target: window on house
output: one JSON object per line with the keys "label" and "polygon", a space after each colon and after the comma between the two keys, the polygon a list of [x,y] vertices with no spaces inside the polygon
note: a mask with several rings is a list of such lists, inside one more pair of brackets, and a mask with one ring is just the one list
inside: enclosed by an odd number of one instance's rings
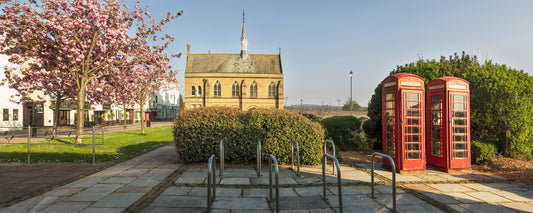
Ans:
{"label": "window on house", "polygon": [[276,93],[275,90],[275,86],[274,82],[271,82],[268,88],[268,97],[270,98],[274,98]]}
{"label": "window on house", "polygon": [[3,121],[9,121],[9,109],[3,109]]}
{"label": "window on house", "polygon": [[217,81],[214,86],[214,96],[217,97],[221,97],[221,85],[219,81]]}
{"label": "window on house", "polygon": [[257,83],[254,81],[250,87],[250,97],[258,98],[257,97]]}
{"label": "window on house", "polygon": [[192,96],[196,96],[196,87],[194,86],[192,86],[191,94]]}
{"label": "window on house", "polygon": [[232,87],[232,97],[239,97],[239,85],[237,81],[235,81]]}
{"label": "window on house", "polygon": [[198,86],[198,96],[202,96],[202,90],[201,86]]}
{"label": "window on house", "polygon": [[18,121],[18,109],[13,109],[13,121]]}

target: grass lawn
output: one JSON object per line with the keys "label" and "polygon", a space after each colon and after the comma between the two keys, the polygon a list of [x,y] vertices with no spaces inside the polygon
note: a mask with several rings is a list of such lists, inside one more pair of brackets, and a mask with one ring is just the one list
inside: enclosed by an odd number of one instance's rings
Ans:
{"label": "grass lawn", "polygon": [[[141,130],[130,130],[126,131],[105,133],[103,145],[101,139],[95,140],[95,153],[97,162],[121,160],[130,158],[137,155],[164,145],[169,144],[172,140],[172,131],[171,126],[145,128],[145,135],[140,134]],[[92,162],[92,136],[85,136],[83,145],[76,145],[67,138],[53,140],[47,141],[31,142],[31,162]],[[12,144],[10,145],[4,145],[0,146],[0,162],[26,162],[28,149],[27,144]],[[96,135],[96,138],[101,137],[101,135]]]}

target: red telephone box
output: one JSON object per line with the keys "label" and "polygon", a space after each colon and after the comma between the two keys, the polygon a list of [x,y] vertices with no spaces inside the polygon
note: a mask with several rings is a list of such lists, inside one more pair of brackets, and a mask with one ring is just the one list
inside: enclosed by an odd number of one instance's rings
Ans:
{"label": "red telephone box", "polygon": [[[416,75],[407,73],[398,73],[385,78],[382,83],[382,139],[383,153],[390,155],[393,159],[398,173],[425,173],[426,164],[425,153],[425,141],[424,110],[425,106],[424,101],[424,80],[420,77]],[[391,169],[391,165],[388,161],[384,161],[382,165],[386,168]]]}
{"label": "red telephone box", "polygon": [[466,172],[470,171],[471,166],[470,145],[470,106],[469,101],[470,97],[469,84],[466,80],[454,77],[443,77],[430,81],[427,86],[427,114],[426,119],[427,127],[427,162],[430,167],[450,173]]}

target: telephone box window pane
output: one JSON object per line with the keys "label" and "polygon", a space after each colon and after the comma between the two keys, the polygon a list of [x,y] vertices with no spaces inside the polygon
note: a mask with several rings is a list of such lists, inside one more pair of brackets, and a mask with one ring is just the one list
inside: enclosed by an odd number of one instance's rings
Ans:
{"label": "telephone box window pane", "polygon": [[394,151],[392,149],[388,149],[390,150],[387,150],[387,155],[394,157]]}
{"label": "telephone box window pane", "polygon": [[463,103],[454,103],[453,108],[455,110],[466,110],[466,105]]}
{"label": "telephone box window pane", "polygon": [[434,119],[436,118],[432,119],[433,126],[434,125],[440,125],[441,123],[441,119]]}
{"label": "telephone box window pane", "polygon": [[394,110],[386,110],[386,116],[394,116]]}
{"label": "telephone box window pane", "polygon": [[454,117],[466,117],[466,112],[462,111],[455,111],[454,113]]}
{"label": "telephone box window pane", "polygon": [[417,101],[420,100],[420,94],[406,93],[404,97],[405,97],[406,100],[413,100]]}
{"label": "telephone box window pane", "polygon": [[386,104],[386,108],[389,109],[394,108],[393,102],[387,101]]}
{"label": "telephone box window pane", "polygon": [[433,149],[432,151],[432,155],[439,157],[443,156],[441,154],[441,150],[439,149]]}
{"label": "telephone box window pane", "polygon": [[440,134],[437,134],[433,133],[432,136],[432,140],[440,141]]}
{"label": "telephone box window pane", "polygon": [[433,103],[431,107],[432,110],[440,110],[441,108],[441,104],[439,103]]}
{"label": "telephone box window pane", "polygon": [[394,126],[386,126],[387,132],[388,133],[393,133],[394,128],[392,127]]}
{"label": "telephone box window pane", "polygon": [[457,125],[461,126],[466,125],[466,120],[464,119],[454,119],[454,125]]}
{"label": "telephone box window pane", "polygon": [[462,158],[466,158],[466,152],[464,151],[455,151],[454,153],[455,157],[453,157],[457,159],[460,158],[458,159]]}
{"label": "telephone box window pane", "polygon": [[462,95],[452,95],[454,96],[454,100],[452,101],[457,102],[466,102],[466,96]]}
{"label": "telephone box window pane", "polygon": [[454,129],[454,133],[466,133],[466,128],[464,127],[455,127]]}
{"label": "telephone box window pane", "polygon": [[436,133],[440,133],[441,131],[441,127],[439,126],[432,126],[432,132]]}
{"label": "telephone box window pane", "polygon": [[393,139],[393,134],[387,134],[387,141],[392,141]]}
{"label": "telephone box window pane", "polygon": [[458,142],[462,142],[466,141],[466,135],[455,135],[454,138],[454,140]]}
{"label": "telephone box window pane", "polygon": [[419,119],[408,119],[408,125],[419,125]]}
{"label": "telephone box window pane", "polygon": [[466,148],[466,143],[455,143],[454,145],[454,149],[459,150],[465,150]]}
{"label": "telephone box window pane", "polygon": [[387,93],[389,94],[385,94],[385,99],[386,101],[390,101],[393,100],[393,96],[394,98],[393,94]]}
{"label": "telephone box window pane", "polygon": [[407,146],[407,150],[410,151],[419,151],[420,149],[420,145],[418,144],[408,144]]}
{"label": "telephone box window pane", "polygon": [[420,153],[418,152],[412,152],[408,153],[407,157],[409,158],[407,159],[420,159]]}
{"label": "telephone box window pane", "polygon": [[393,148],[393,144],[392,141],[388,141],[387,143],[387,147],[388,149],[392,149]]}
{"label": "telephone box window pane", "polygon": [[440,118],[442,115],[441,111],[432,111],[432,117],[436,118]]}
{"label": "telephone box window pane", "polygon": [[418,135],[407,135],[406,138],[406,142],[420,142],[420,136]]}
{"label": "telephone box window pane", "polygon": [[405,102],[405,108],[408,109],[419,109],[419,103],[417,102]]}
{"label": "telephone box window pane", "polygon": [[420,116],[419,111],[420,110],[406,110],[406,112],[405,110],[406,116],[411,117],[418,117]]}
{"label": "telephone box window pane", "polygon": [[441,148],[441,144],[440,141],[432,141],[432,148],[438,149]]}
{"label": "telephone box window pane", "polygon": [[394,119],[390,117],[389,117],[385,119],[387,119],[387,120],[386,124],[389,125],[393,125],[394,123]]}

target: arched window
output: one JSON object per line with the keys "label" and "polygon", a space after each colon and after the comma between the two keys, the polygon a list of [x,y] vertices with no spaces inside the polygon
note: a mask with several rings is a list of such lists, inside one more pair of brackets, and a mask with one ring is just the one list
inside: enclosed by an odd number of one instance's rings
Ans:
{"label": "arched window", "polygon": [[268,88],[268,97],[271,98],[275,98],[276,93],[275,90],[275,86],[274,82],[271,82]]}
{"label": "arched window", "polygon": [[239,84],[236,80],[232,86],[232,97],[239,97]]}
{"label": "arched window", "polygon": [[198,93],[198,96],[202,96],[202,90],[201,86],[198,86],[198,91],[197,89]]}
{"label": "arched window", "polygon": [[214,97],[221,97],[221,85],[219,81],[217,81],[214,86]]}
{"label": "arched window", "polygon": [[194,86],[192,86],[191,94],[192,96],[196,96],[196,87]]}
{"label": "arched window", "polygon": [[250,97],[258,98],[257,97],[257,83],[254,81],[250,87]]}

